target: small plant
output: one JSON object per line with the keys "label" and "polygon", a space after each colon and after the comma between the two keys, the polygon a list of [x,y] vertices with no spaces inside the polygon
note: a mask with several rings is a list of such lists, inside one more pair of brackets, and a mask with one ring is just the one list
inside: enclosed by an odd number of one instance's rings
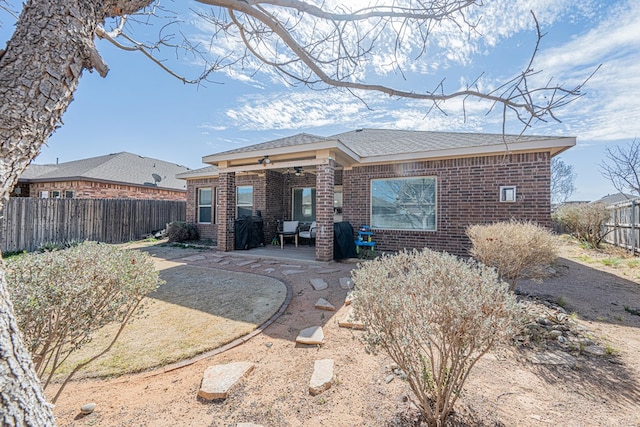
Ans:
{"label": "small plant", "polygon": [[534,223],[512,220],[508,222],[500,222],[488,225],[473,225],[467,228],[466,232],[472,242],[471,254],[475,259],[484,264],[496,268],[501,279],[508,282],[512,291],[515,290],[517,282],[521,277],[538,278],[544,277],[548,274],[547,267],[554,262],[557,257],[556,248],[559,242],[555,236],[548,230]]}
{"label": "small plant", "polygon": [[625,264],[630,268],[639,268],[640,266],[640,259],[635,257],[625,261]]}
{"label": "small plant", "polygon": [[568,304],[566,300],[563,296],[560,296],[555,299],[555,304],[562,308],[566,309]]}
{"label": "small plant", "polygon": [[111,348],[128,322],[139,309],[143,298],[160,284],[159,276],[149,255],[138,251],[126,251],[113,246],[91,242],[86,242],[64,250],[29,254],[8,260],[6,278],[16,313],[17,321],[33,360],[35,369],[45,388],[49,385],[56,371],[72,353],[90,341],[94,333],[108,323],[117,322],[120,326],[109,346],[99,354],[77,365],[66,378],[50,402],[55,403],[66,384],[77,371],[105,353]]}
{"label": "small plant", "polygon": [[450,254],[440,253],[426,249],[422,251],[404,251],[392,256],[386,255],[360,265],[352,274],[355,287],[353,303],[356,317],[364,322],[366,329],[365,339],[369,351],[380,349],[387,353],[404,373],[420,410],[430,426],[442,426],[451,412],[475,363],[490,349],[511,339],[516,329],[518,312],[514,294],[510,292],[506,283],[499,281],[495,271],[472,260],[463,261]]}
{"label": "small plant", "polygon": [[583,204],[571,204],[562,206],[554,213],[553,217],[554,221],[558,222],[569,232],[579,240],[593,249],[598,249],[602,241],[607,234],[605,226],[606,222],[610,220],[610,214],[605,205],[601,203],[585,203]]}
{"label": "small plant", "polygon": [[613,258],[605,258],[600,261],[603,265],[612,267],[616,267],[620,265],[622,261],[621,259],[616,257],[611,257]]}
{"label": "small plant", "polygon": [[167,232],[166,234],[169,242],[182,242],[194,240],[198,240],[199,234],[197,227],[193,224],[181,221],[174,221],[169,223],[167,228]]}

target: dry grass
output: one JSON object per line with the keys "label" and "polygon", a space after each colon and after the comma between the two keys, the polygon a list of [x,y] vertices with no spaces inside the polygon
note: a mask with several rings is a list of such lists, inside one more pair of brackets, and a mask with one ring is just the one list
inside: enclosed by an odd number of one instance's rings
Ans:
{"label": "dry grass", "polygon": [[[166,283],[149,297],[144,316],[128,325],[112,350],[80,372],[78,376],[112,376],[141,371],[188,358],[223,345],[254,330],[276,312],[286,297],[286,285],[275,279],[251,274],[174,264],[160,273]],[[61,368],[61,373],[70,370],[72,366],[96,353],[111,339],[116,327],[110,325],[100,330],[95,339],[84,348],[74,353],[72,358]]]}

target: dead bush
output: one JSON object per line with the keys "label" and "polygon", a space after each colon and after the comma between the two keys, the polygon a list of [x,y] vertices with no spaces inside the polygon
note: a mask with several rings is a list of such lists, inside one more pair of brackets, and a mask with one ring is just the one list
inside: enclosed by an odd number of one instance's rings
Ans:
{"label": "dead bush", "polygon": [[517,282],[521,277],[535,278],[541,278],[547,275],[547,267],[554,262],[557,257],[557,247],[559,243],[556,236],[550,231],[532,222],[512,220],[486,225],[473,225],[467,228],[466,232],[472,243],[470,254],[481,263],[496,268],[501,279],[508,282],[511,290],[515,290]]}
{"label": "dead bush", "polygon": [[518,313],[515,297],[508,289],[508,284],[499,281],[495,271],[472,260],[463,261],[450,254],[439,253],[426,249],[422,251],[401,252],[392,256],[386,255],[360,265],[352,274],[355,285],[354,302],[355,316],[364,322],[366,328],[365,339],[370,349],[374,351],[380,348],[403,370],[415,398],[414,402],[421,411],[429,426],[442,426],[451,412],[473,366],[491,348],[510,339],[515,331]]}
{"label": "dead bush", "polygon": [[605,223],[610,219],[610,212],[606,209],[606,205],[601,203],[587,203],[583,204],[575,204],[565,205],[561,207],[554,213],[553,220],[559,223],[570,233],[579,240],[587,244],[592,248],[597,249],[606,235]]}
{"label": "dead bush", "polygon": [[169,242],[182,242],[194,240],[199,240],[199,233],[197,227],[193,224],[181,221],[174,221],[169,223],[167,228],[167,232],[166,234]]}

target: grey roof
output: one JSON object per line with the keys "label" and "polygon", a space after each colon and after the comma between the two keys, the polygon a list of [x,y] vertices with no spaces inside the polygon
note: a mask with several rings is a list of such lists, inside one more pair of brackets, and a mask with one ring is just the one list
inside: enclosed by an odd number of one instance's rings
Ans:
{"label": "grey roof", "polygon": [[[390,156],[411,153],[501,145],[506,143],[513,147],[520,143],[549,140],[557,140],[563,138],[555,136],[494,134],[399,130],[387,129],[358,129],[327,137],[303,133],[275,140],[214,154],[213,156],[245,153],[276,148],[291,147],[298,147],[303,150],[305,145],[325,141],[339,141],[362,158],[380,156]],[[575,138],[565,137],[569,141]]]}
{"label": "grey roof", "polygon": [[218,153],[215,154],[223,155],[237,153],[248,153],[250,152],[268,149],[298,146],[334,139],[305,133],[301,133],[295,135],[248,146],[243,147],[236,149]]}
{"label": "grey roof", "polygon": [[213,175],[217,175],[218,171],[218,166],[207,166],[202,168],[191,170],[175,175],[179,179],[185,179],[203,177],[208,177]]}
{"label": "grey roof", "polygon": [[121,152],[108,155],[55,164],[30,164],[20,178],[20,180],[30,182],[39,182],[71,180],[105,181],[140,186],[151,186],[155,184],[154,173],[161,178],[155,187],[174,190],[186,190],[185,182],[176,178],[176,174],[190,171],[187,167],[156,159],[141,156],[126,152]]}
{"label": "grey roof", "polygon": [[506,143],[511,144],[544,140],[555,140],[559,137],[543,136],[526,136],[478,133],[465,133],[376,129],[360,129],[335,135],[331,138],[338,140],[361,157],[383,156],[430,151],[498,145]]}
{"label": "grey roof", "polygon": [[610,205],[618,203],[629,200],[635,199],[639,198],[636,196],[618,192],[614,194],[607,195],[593,202],[596,203],[603,203],[607,205]]}

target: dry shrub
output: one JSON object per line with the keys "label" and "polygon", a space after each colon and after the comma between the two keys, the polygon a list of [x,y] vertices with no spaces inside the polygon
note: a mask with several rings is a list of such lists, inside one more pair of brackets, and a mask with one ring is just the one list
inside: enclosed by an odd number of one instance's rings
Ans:
{"label": "dry shrub", "polygon": [[466,232],[472,243],[470,254],[481,263],[496,268],[501,279],[506,281],[510,284],[510,288],[513,292],[520,277],[541,278],[547,275],[547,267],[554,262],[557,256],[558,239],[550,231],[532,222],[512,220],[486,225],[473,225],[467,228]]}
{"label": "dry shrub", "polygon": [[471,260],[463,261],[450,254],[440,253],[426,249],[422,251],[401,252],[392,256],[384,255],[378,259],[361,264],[352,274],[356,289],[353,301],[356,317],[363,321],[367,329],[365,339],[371,350],[383,349],[405,373],[417,405],[430,426],[442,426],[451,412],[473,365],[491,348],[506,341],[513,336],[517,323],[518,311],[514,295],[508,289],[507,284],[499,281],[496,272]]}
{"label": "dry shrub", "polygon": [[606,209],[606,205],[602,203],[586,203],[584,204],[575,204],[565,205],[559,208],[553,215],[554,220],[559,223],[570,233],[579,240],[591,246],[592,248],[597,249],[606,235],[607,234],[605,226],[606,222],[610,219],[610,212]]}
{"label": "dry shrub", "polygon": [[167,237],[169,242],[182,242],[194,240],[199,240],[199,233],[197,227],[193,224],[181,221],[174,221],[169,223],[167,229]]}
{"label": "dry shrub", "polygon": [[96,331],[113,322],[119,324],[119,329],[107,348],[76,366],[64,381],[51,401],[54,403],[71,377],[81,368],[108,351],[113,345],[126,325],[140,310],[142,301],[147,294],[157,288],[161,281],[150,256],[139,251],[127,251],[114,246],[89,241],[67,249],[41,253],[26,254],[8,259],[6,279],[16,313],[17,321],[33,360],[35,369],[45,388],[49,385],[56,371],[71,353],[81,348],[90,341]]}

